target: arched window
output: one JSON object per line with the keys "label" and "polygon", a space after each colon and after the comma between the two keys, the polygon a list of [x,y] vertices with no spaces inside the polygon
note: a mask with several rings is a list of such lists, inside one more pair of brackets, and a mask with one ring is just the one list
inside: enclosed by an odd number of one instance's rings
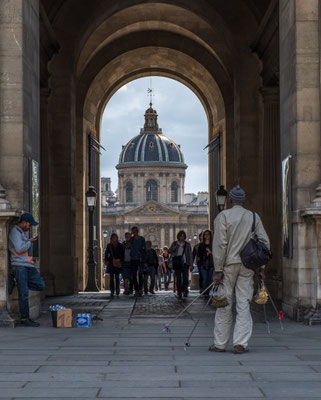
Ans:
{"label": "arched window", "polygon": [[156,181],[154,180],[148,180],[146,184],[146,201],[155,200],[153,201],[158,201],[158,186]]}
{"label": "arched window", "polygon": [[131,181],[128,181],[126,184],[126,203],[132,203],[133,201],[133,185]]}
{"label": "arched window", "polygon": [[178,202],[178,185],[176,181],[173,181],[171,185],[171,201],[172,203],[177,202]]}

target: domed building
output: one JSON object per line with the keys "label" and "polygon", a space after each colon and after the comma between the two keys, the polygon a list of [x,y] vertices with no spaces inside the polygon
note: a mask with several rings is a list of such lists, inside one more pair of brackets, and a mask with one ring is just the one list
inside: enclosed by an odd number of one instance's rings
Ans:
{"label": "domed building", "polygon": [[154,246],[162,246],[169,245],[176,237],[177,232],[182,229],[186,231],[188,238],[196,242],[195,236],[200,232],[208,227],[208,215],[207,202],[188,204],[184,204],[184,189],[185,173],[187,168],[181,148],[171,139],[163,134],[162,130],[158,125],[158,115],[151,103],[145,114],[145,123],[139,134],[132,138],[122,149],[117,166],[118,174],[118,194],[116,203],[102,204],[102,228],[108,235],[115,231],[122,240],[124,233],[130,230],[131,226],[135,225],[139,227],[141,235],[145,236],[146,240],[151,240]]}

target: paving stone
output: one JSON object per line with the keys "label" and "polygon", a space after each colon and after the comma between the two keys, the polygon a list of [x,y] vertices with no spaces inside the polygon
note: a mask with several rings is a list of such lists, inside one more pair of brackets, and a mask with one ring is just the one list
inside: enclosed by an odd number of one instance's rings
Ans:
{"label": "paving stone", "polygon": [[316,398],[321,399],[321,382],[306,382],[306,384],[302,384],[302,382],[297,383],[293,382],[280,384],[279,381],[277,385],[265,384],[260,384],[260,387],[265,396],[269,398],[269,397],[274,398],[278,397],[283,399],[286,398],[301,398],[305,399],[309,397],[312,398]]}
{"label": "paving stone", "polygon": [[[173,387],[179,387],[180,383],[178,380],[174,381],[163,380],[151,381],[145,379],[137,380],[133,380],[121,379],[121,376],[119,375],[117,380],[111,380],[103,382],[81,382],[79,381],[59,382],[59,388],[79,388],[83,387],[87,388],[100,386],[101,387],[120,388],[118,387],[127,388],[152,388],[154,389],[160,387],[170,388]],[[27,383],[26,388],[49,388],[57,386],[57,382],[40,382],[35,381]]]}
{"label": "paving stone", "polygon": [[[253,375],[254,380],[258,381],[281,382],[291,381],[298,382],[309,382],[316,381],[321,382],[321,373],[312,372],[308,373],[304,372],[299,373],[283,372],[272,372],[258,373],[254,372]],[[321,398],[321,391],[320,396]]]}
{"label": "paving stone", "polygon": [[[216,387],[214,391],[209,388],[201,388],[171,388],[169,389],[159,388],[155,391],[151,391],[150,389],[138,388],[134,390],[120,388],[116,389],[112,388],[102,388],[99,394],[98,398],[110,396],[110,397],[121,398],[129,397],[136,398],[153,398],[157,397],[162,398],[174,398],[179,397],[188,398],[195,397],[214,398],[235,396],[235,388],[221,387]],[[253,387],[240,387],[237,391],[237,398],[245,398],[247,399],[255,397],[260,398],[264,397],[260,389]]]}
{"label": "paving stone", "polygon": [[[137,366],[131,366],[133,367],[125,366],[121,367],[117,366],[59,366],[59,373],[78,373],[107,373],[128,374],[137,372]],[[156,375],[165,374],[175,374],[174,366],[169,367],[165,369],[161,366],[154,365],[152,368],[148,366],[140,366],[139,371],[143,376],[148,375],[151,373]],[[38,373],[51,373],[57,371],[57,366],[41,366],[37,372]]]}
{"label": "paving stone", "polygon": [[[254,332],[250,344],[250,353],[234,356],[230,340],[227,353],[210,353],[207,346],[213,341],[213,312],[203,312],[201,303],[196,305],[194,310],[175,322],[169,335],[163,332],[163,325],[173,320],[172,316],[159,314],[169,301],[170,307],[182,307],[167,293],[168,301],[165,297],[158,300],[158,295],[151,300],[145,299],[139,304],[147,306],[147,315],[140,315],[141,310],[129,320],[134,301],[126,298],[116,299],[111,303],[106,301],[99,305],[104,321],[89,329],[74,328],[62,330],[52,328],[50,318],[41,317],[41,327],[36,330],[20,329],[1,329],[0,356],[0,376],[0,398],[47,398],[50,392],[50,399],[92,399],[96,397],[110,399],[130,399],[135,398],[189,400],[214,399],[259,399],[266,398],[275,400],[300,397],[306,399],[321,398],[321,348],[320,343],[321,327],[309,327],[289,321],[284,322],[285,330],[281,331],[277,320],[271,320],[271,335],[267,334],[266,327],[254,316]],[[184,350],[184,344],[194,325],[191,315],[196,319],[200,314],[201,320],[193,334],[190,347]],[[82,304],[95,303],[95,295],[86,295]],[[72,298],[76,306],[82,307],[81,295]],[[49,299],[55,303],[62,303],[59,299]],[[192,294],[185,304],[193,300]]]}
{"label": "paving stone", "polygon": [[25,382],[30,381],[42,381],[46,382],[55,381],[59,382],[60,381],[88,381],[90,382],[95,381],[99,382],[104,380],[104,374],[93,374],[87,373],[83,374],[71,373],[70,374],[66,373],[59,373],[59,367],[57,367],[57,373],[23,373],[19,374],[15,373],[0,373],[0,381],[9,382],[17,382],[21,381]]}
{"label": "paving stone", "polygon": [[72,390],[68,389],[61,389],[56,387],[49,390],[45,388],[41,389],[35,388],[24,388],[20,389],[14,388],[10,389],[4,388],[0,391],[0,398],[6,397],[23,398],[32,398],[30,399],[41,398],[63,397],[70,398],[81,398],[88,397],[95,398],[98,392],[99,392],[99,388],[80,388],[82,389],[73,388]]}

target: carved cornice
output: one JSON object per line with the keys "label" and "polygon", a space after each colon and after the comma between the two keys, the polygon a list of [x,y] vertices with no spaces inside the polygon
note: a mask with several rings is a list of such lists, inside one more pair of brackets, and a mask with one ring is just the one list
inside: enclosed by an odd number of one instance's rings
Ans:
{"label": "carved cornice", "polygon": [[263,85],[277,86],[279,82],[279,0],[272,0],[260,25],[255,38],[251,46],[252,51],[256,53],[263,64],[261,75],[263,80]]}
{"label": "carved cornice", "polygon": [[40,16],[40,52],[40,87],[48,87],[48,83],[50,76],[48,69],[48,64],[54,55],[59,52],[60,46],[56,39],[55,34],[53,30],[47,15],[41,3],[39,4]]}

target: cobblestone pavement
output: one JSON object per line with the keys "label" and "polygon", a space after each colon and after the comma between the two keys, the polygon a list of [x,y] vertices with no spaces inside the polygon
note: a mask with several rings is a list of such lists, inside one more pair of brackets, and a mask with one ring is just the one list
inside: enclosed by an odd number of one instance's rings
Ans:
{"label": "cobblestone pavement", "polygon": [[[250,343],[250,352],[242,355],[233,355],[231,342],[226,353],[210,353],[207,348],[212,342],[213,310],[205,305],[204,300],[200,299],[179,319],[172,325],[170,333],[163,332],[163,325],[172,321],[174,316],[195,298],[196,292],[179,302],[170,292],[163,292],[153,296],[136,299],[122,295],[111,300],[106,293],[81,295],[47,300],[40,320],[41,328],[0,328],[0,399],[94,399],[98,398],[119,399],[147,398],[152,399],[275,399],[321,399],[321,326],[305,326],[285,319],[283,332],[276,317],[269,315],[271,334],[267,333],[267,325],[262,322],[262,308],[255,308],[254,334]],[[52,329],[48,307],[50,303],[58,303],[73,307],[75,313],[90,311],[104,318],[91,328]],[[197,321],[197,325],[190,341],[191,346],[186,348],[185,344]],[[169,309],[174,314],[166,315]]]}

